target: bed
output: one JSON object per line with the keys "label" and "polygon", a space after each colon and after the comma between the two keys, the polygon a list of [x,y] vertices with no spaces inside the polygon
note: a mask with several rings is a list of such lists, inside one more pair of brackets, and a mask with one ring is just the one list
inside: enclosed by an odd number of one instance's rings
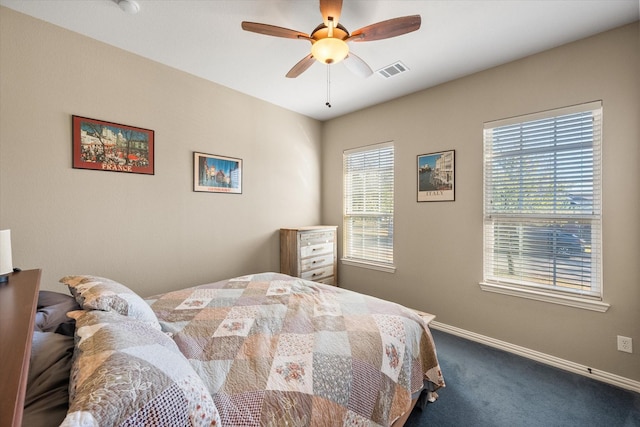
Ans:
{"label": "bed", "polygon": [[434,400],[444,383],[429,327],[414,311],[397,304],[347,290],[270,272],[239,277],[143,298],[124,285],[106,278],[86,275],[65,277],[60,280],[72,294],[41,292],[34,333],[23,425],[101,426],[110,425],[271,426],[401,426],[418,400]]}

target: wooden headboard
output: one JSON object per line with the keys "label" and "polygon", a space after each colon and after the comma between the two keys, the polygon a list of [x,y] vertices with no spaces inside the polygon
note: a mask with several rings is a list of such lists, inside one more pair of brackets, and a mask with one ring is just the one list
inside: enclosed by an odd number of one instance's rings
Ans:
{"label": "wooden headboard", "polygon": [[8,283],[0,286],[0,426],[21,427],[27,381],[35,317],[41,273],[40,269],[10,273]]}

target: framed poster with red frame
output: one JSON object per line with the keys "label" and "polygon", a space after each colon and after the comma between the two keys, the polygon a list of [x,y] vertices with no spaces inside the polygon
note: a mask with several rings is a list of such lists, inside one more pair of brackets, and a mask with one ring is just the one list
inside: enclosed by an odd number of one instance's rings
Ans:
{"label": "framed poster with red frame", "polygon": [[73,168],[154,175],[154,131],[137,127],[82,117],[73,115],[72,119],[73,159]]}

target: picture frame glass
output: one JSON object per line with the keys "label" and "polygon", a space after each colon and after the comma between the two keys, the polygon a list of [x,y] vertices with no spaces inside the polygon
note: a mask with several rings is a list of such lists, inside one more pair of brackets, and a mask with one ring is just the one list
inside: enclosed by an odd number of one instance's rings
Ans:
{"label": "picture frame glass", "polygon": [[417,156],[417,202],[444,201],[455,201],[455,150],[441,152],[425,154]]}
{"label": "picture frame glass", "polygon": [[72,148],[73,154],[72,167],[76,169],[85,169],[140,174],[154,174],[154,131],[137,127],[78,116],[73,115],[72,120]]}
{"label": "picture frame glass", "polygon": [[203,153],[198,152],[194,152],[194,174],[193,179],[194,191],[199,192],[227,193],[232,194],[242,194],[242,181],[243,163],[242,159]]}

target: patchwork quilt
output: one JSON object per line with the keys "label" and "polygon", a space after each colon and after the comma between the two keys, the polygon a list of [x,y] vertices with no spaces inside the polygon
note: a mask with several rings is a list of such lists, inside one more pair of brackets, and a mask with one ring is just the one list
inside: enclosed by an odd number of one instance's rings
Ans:
{"label": "patchwork quilt", "polygon": [[423,390],[434,390],[444,385],[431,335],[419,316],[409,309],[394,303],[346,290],[276,273],[264,273],[240,277],[159,295],[147,299],[165,332],[169,333],[210,391],[224,426],[333,426],[340,425],[389,426],[410,409],[412,400]]}

